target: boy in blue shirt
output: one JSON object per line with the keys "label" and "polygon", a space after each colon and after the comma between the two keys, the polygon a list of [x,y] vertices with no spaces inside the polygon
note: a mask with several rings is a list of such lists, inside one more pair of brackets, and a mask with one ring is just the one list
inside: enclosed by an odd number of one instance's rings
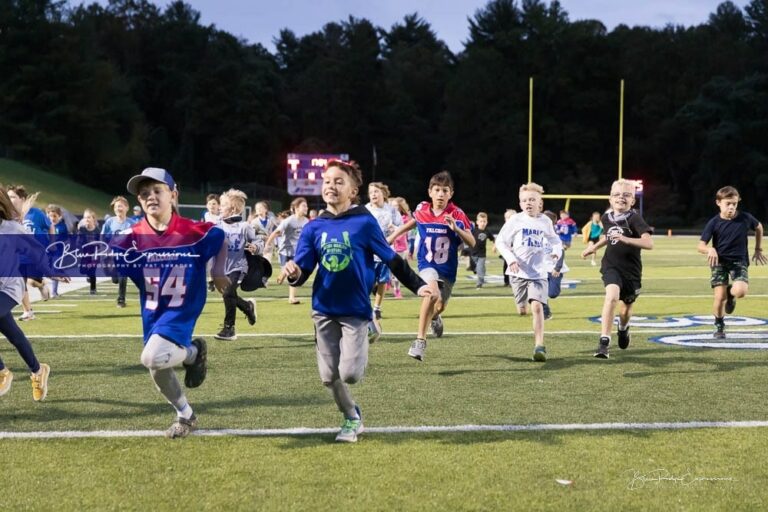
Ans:
{"label": "boy in blue shirt", "polygon": [[316,351],[318,367],[322,382],[330,390],[339,409],[344,415],[342,426],[336,438],[336,442],[356,442],[358,434],[363,432],[362,413],[351,394],[348,386],[362,379],[368,359],[368,334],[373,312],[369,297],[374,281],[374,256],[378,256],[407,288],[425,298],[437,293],[436,287],[428,285],[412,271],[406,262],[394,252],[385,239],[377,221],[366,208],[357,204],[362,178],[360,170],[356,163],[331,160],[323,173],[322,196],[327,205],[323,213],[304,227],[296,247],[295,257],[285,263],[277,282],[287,279],[291,286],[301,286],[317,267],[317,274],[313,285],[312,302],[312,314],[316,332]]}
{"label": "boy in blue shirt", "polygon": [[[757,264],[765,264],[767,260],[762,251],[763,227],[750,213],[736,210],[741,199],[735,187],[727,186],[717,191],[716,200],[720,213],[708,221],[702,233],[698,247],[698,252],[706,255],[711,271],[710,283],[714,293],[713,313],[715,318],[715,329],[713,336],[719,339],[725,338],[724,315],[733,313],[736,299],[745,297],[748,290],[748,268],[749,264],[748,243],[749,230],[755,230],[755,243],[753,261]],[[712,240],[712,247],[707,246]]]}

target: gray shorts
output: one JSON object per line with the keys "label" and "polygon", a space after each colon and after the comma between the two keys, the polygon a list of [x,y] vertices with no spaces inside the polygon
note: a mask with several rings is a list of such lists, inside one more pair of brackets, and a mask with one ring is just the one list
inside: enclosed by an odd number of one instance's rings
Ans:
{"label": "gray shorts", "polygon": [[356,317],[332,317],[313,311],[312,318],[315,324],[316,342],[316,351],[319,374],[323,383],[330,383],[339,379],[345,382],[356,382],[363,378],[368,359],[368,320]]}
{"label": "gray shorts", "polygon": [[440,291],[442,301],[444,305],[448,302],[452,293],[453,283],[439,275],[437,271],[433,268],[426,268],[419,271],[419,276],[428,284],[433,281],[437,281]]}
{"label": "gray shorts", "polygon": [[516,304],[521,307],[525,307],[532,301],[536,301],[546,305],[548,301],[548,283],[547,279],[538,279],[534,280],[511,276],[511,282]]}

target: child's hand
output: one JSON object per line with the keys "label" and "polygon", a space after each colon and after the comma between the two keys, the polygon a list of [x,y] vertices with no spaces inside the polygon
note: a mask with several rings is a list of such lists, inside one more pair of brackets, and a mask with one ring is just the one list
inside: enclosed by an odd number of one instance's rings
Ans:
{"label": "child's hand", "polygon": [[586,259],[589,256],[595,252],[594,249],[593,245],[590,244],[582,253],[581,255],[582,259]]}
{"label": "child's hand", "polygon": [[251,243],[247,243],[243,248],[252,254],[257,254],[258,250],[258,248],[255,244]]}
{"label": "child's hand", "polygon": [[230,285],[231,283],[230,279],[226,276],[213,276],[212,278],[215,288],[219,293],[223,294]]}
{"label": "child's hand", "polygon": [[301,275],[301,271],[297,264],[291,260],[286,263],[277,279],[277,283],[280,284],[287,278],[292,281],[297,279]]}
{"label": "child's hand", "polygon": [[446,214],[443,218],[450,229],[455,232],[457,228],[456,222],[454,218],[450,214]]}
{"label": "child's hand", "polygon": [[512,273],[514,274],[519,272],[520,268],[518,263],[519,262],[515,261],[514,262],[508,265],[508,270]]}
{"label": "child's hand", "polygon": [[710,247],[707,253],[707,260],[710,267],[713,267],[717,265],[719,261],[719,258],[716,250],[712,247]]}
{"label": "child's hand", "polygon": [[550,273],[554,278],[556,278],[560,276],[560,271],[554,270]]}
{"label": "child's hand", "polygon": [[768,259],[764,256],[761,248],[756,248],[755,247],[754,252],[752,259],[754,263],[758,265],[762,265],[768,263]]}

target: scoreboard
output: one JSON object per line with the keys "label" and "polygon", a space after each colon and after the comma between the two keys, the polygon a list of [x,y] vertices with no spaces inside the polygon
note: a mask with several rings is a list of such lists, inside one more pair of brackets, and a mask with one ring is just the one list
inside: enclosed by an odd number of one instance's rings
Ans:
{"label": "scoreboard", "polygon": [[322,173],[328,161],[333,160],[349,161],[349,154],[307,154],[289,153],[287,156],[287,190],[290,196],[317,196],[321,195],[322,183]]}

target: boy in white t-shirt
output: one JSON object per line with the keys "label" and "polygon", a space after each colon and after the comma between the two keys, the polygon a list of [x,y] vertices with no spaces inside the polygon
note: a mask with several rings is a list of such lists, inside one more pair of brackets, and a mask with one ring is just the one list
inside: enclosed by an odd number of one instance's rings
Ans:
{"label": "boy in white t-shirt", "polygon": [[547,258],[557,261],[562,254],[562,242],[555,232],[551,221],[541,213],[543,205],[542,195],[544,191],[542,187],[534,182],[520,186],[519,196],[521,212],[513,215],[504,225],[496,238],[495,244],[497,249],[507,263],[518,312],[522,315],[532,312],[535,348],[534,346],[533,360],[541,362],[546,361],[547,357],[544,342],[544,313],[543,306],[547,304],[548,296],[548,273]]}

